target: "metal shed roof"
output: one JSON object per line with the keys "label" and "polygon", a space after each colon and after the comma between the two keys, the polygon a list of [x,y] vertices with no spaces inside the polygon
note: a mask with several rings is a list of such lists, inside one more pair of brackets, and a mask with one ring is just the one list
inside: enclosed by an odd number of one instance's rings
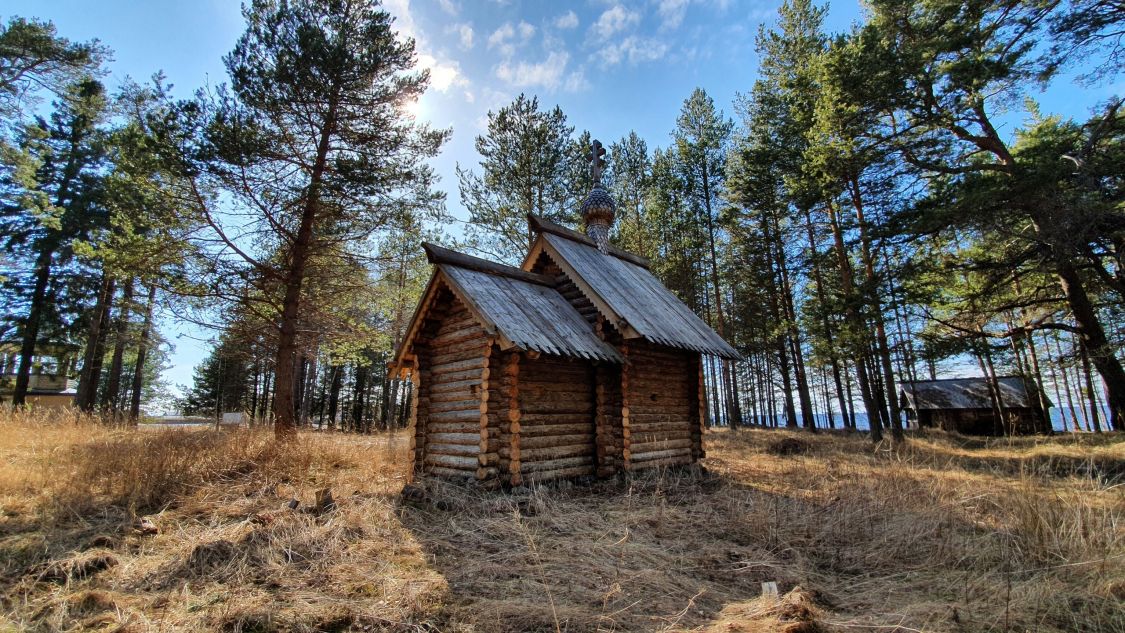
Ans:
{"label": "metal shed roof", "polygon": [[[917,411],[929,410],[986,409],[993,407],[987,379],[976,377],[902,383],[900,393],[906,404],[905,408]],[[1028,394],[1035,400],[1037,392],[1035,384],[1019,376],[998,377],[1003,406],[1009,408],[1028,408],[1038,406],[1035,402],[1029,403]]]}
{"label": "metal shed roof", "polygon": [[741,358],[739,354],[681,301],[646,268],[632,259],[613,252],[605,255],[587,241],[568,237],[560,231],[546,230],[540,224],[541,238],[549,248],[562,261],[557,262],[580,287],[584,286],[597,296],[591,298],[600,309],[607,308],[613,313],[605,315],[613,322],[622,321],[640,337],[658,344],[733,359]]}

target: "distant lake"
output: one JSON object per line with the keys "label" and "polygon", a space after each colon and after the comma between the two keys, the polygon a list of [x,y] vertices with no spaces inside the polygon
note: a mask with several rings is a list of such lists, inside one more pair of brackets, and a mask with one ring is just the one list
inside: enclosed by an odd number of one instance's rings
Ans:
{"label": "distant lake", "polygon": [[[1073,430],[1073,413],[1069,407],[1055,407],[1049,412],[1054,430],[1060,432]],[[855,416],[857,429],[866,431],[870,429],[868,417],[865,412],[857,412]],[[829,428],[828,417],[825,413],[815,413],[816,428]],[[1109,412],[1106,407],[1099,407],[1100,413],[1100,422],[1103,430],[1108,429]],[[836,428],[844,428],[842,417],[839,413],[834,413],[832,417]],[[1084,417],[1080,411],[1078,418],[1080,424],[1085,431]],[[779,425],[784,427],[785,421],[784,414],[779,419]],[[1064,428],[1063,417],[1065,411],[1066,425]],[[750,417],[746,416],[747,423],[751,422]],[[800,424],[800,413],[797,418]],[[1089,415],[1088,408],[1085,416]]]}

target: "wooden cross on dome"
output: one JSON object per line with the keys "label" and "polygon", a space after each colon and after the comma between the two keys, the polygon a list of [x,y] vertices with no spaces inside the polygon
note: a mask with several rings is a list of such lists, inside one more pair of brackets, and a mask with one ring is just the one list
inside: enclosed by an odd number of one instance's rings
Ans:
{"label": "wooden cross on dome", "polygon": [[604,157],[606,154],[606,150],[598,140],[593,140],[591,146],[591,152],[586,156],[591,163],[590,170],[591,176],[595,185],[601,184],[601,177],[602,171],[606,165]]}

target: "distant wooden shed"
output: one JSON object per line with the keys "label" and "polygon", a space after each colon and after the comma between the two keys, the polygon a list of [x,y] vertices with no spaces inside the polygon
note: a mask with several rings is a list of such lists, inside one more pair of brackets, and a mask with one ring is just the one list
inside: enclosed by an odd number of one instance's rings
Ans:
{"label": "distant wooden shed", "polygon": [[612,221],[612,198],[597,184],[582,209],[589,234],[578,233],[531,215],[528,220],[535,239],[521,268],[505,266],[425,243],[424,248],[435,269],[394,361],[396,371],[413,379],[415,400],[411,425],[413,472],[506,485],[560,478],[612,475],[620,470],[691,463],[703,457],[702,439],[705,399],[701,357],[705,353],[733,359],[739,355],[653,276],[645,259],[610,246],[600,229]]}
{"label": "distant wooden shed", "polygon": [[[1045,407],[1050,408],[1051,404],[1032,381],[1020,376],[998,377],[999,399],[995,398],[987,378],[963,378],[908,382],[903,383],[900,392],[900,406],[906,413],[908,421],[920,428],[938,428],[970,435],[1021,435],[1050,432],[1051,427]],[[997,420],[997,408],[1002,414]]]}

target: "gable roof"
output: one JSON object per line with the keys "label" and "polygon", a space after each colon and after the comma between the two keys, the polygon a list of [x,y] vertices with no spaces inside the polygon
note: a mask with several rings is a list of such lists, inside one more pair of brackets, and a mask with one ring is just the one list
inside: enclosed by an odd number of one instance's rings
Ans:
{"label": "gable roof", "polygon": [[524,264],[527,269],[534,263],[534,256],[543,248],[607,318],[628,338],[640,337],[656,344],[739,360],[740,355],[652,274],[648,269],[648,261],[625,251],[611,247],[608,255],[600,252],[589,237],[562,227],[536,216],[528,216],[532,228],[540,233],[536,243]]}
{"label": "gable roof", "polygon": [[445,284],[489,334],[498,338],[501,348],[536,352],[612,362],[621,362],[621,357],[611,346],[599,339],[590,324],[554,289],[554,280],[550,277],[495,263],[426,243],[422,245],[435,270],[423,299],[414,315],[406,338],[396,354],[396,364],[401,366],[404,354],[411,345],[416,326],[424,316],[437,284]]}
{"label": "gable roof", "polygon": [[[993,407],[988,380],[980,377],[910,382],[902,383],[900,393],[908,408],[916,411],[930,410],[989,409]],[[1020,376],[997,377],[1004,408],[1028,408],[1039,407],[1037,402],[1028,403],[1028,393],[1033,398],[1037,398],[1037,389],[1033,383]]]}

